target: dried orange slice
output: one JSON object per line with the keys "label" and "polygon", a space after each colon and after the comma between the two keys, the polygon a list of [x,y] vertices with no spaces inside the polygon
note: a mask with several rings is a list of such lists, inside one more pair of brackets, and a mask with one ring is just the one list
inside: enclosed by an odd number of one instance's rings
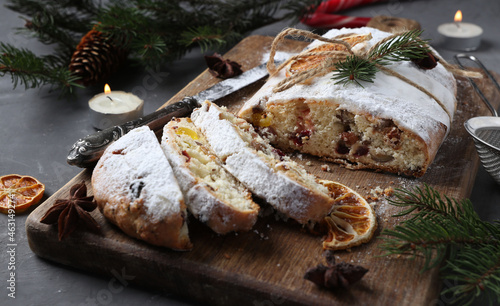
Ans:
{"label": "dried orange slice", "polygon": [[5,214],[9,213],[9,209],[14,209],[17,214],[25,211],[31,206],[38,203],[41,199],[45,190],[45,186],[36,179],[30,176],[26,176],[14,174],[1,176],[0,179],[0,212]]}
{"label": "dried orange slice", "polygon": [[377,226],[375,214],[372,208],[365,199],[353,190],[346,186],[336,182],[325,180],[320,180],[320,183],[327,187],[331,195],[335,200],[332,210],[324,220],[327,226],[328,232],[327,238],[323,242],[323,249],[337,250],[349,248],[369,241],[372,237]]}
{"label": "dried orange slice", "polygon": [[[288,77],[298,72],[311,69],[317,67],[328,55],[311,55],[300,59],[292,61],[289,65],[285,75]],[[312,49],[305,51],[308,52],[338,51],[346,51],[346,46],[339,44],[326,43]],[[352,47],[364,41],[371,39],[371,34],[361,34],[340,38],[344,41],[350,44]]]}

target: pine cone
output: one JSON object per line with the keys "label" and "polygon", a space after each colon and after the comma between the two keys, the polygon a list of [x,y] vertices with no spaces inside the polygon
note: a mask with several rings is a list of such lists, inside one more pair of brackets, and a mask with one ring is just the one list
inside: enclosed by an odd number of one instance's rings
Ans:
{"label": "pine cone", "polygon": [[110,38],[101,32],[94,29],[86,34],[81,40],[72,56],[69,69],[73,74],[80,77],[78,83],[87,86],[103,81],[118,69],[122,63],[126,58],[127,54],[125,50],[114,45]]}

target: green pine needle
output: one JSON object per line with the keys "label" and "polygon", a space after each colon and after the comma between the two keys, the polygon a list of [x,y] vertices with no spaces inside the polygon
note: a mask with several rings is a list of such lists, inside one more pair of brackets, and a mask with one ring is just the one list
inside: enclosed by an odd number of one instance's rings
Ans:
{"label": "green pine needle", "polygon": [[[251,31],[278,21],[302,17],[308,9],[318,5],[321,0],[259,0],[237,1],[213,0],[173,0],[169,1],[149,0],[135,0],[131,1],[119,0],[108,1],[90,0],[9,0],[6,7],[23,15],[26,22],[22,32],[55,47],[52,56],[64,59],[57,67],[58,69],[67,70],[72,55],[80,39],[93,28],[103,33],[118,47],[124,50],[133,61],[146,68],[170,63],[198,46],[203,53],[209,50],[216,51],[225,48]],[[14,86],[22,84],[29,88],[38,87],[48,84],[71,89],[75,81],[69,72],[63,73],[58,71],[55,65],[50,66],[48,71],[40,68],[42,58],[24,52],[11,52],[7,63],[0,67],[0,76],[11,75]]]}
{"label": "green pine needle", "polygon": [[393,229],[384,229],[381,234],[384,241],[380,247],[385,251],[385,255],[408,254],[414,257],[424,257],[423,271],[436,267],[442,264],[441,277],[455,284],[442,293],[451,293],[456,298],[456,302],[462,304],[469,304],[479,296],[499,302],[500,284],[500,223],[492,224],[481,220],[474,210],[471,202],[467,199],[460,201],[446,197],[430,187],[426,185],[422,189],[418,187],[412,190],[398,190],[393,199],[389,200],[391,204],[405,209],[395,216],[407,216],[411,217]]}
{"label": "green pine needle", "polygon": [[454,298],[453,303],[464,305],[469,305],[476,299],[485,295],[484,299],[500,304],[500,245],[496,244],[490,244],[478,247],[469,245],[461,249],[460,253],[454,261],[447,261],[445,266],[442,269],[442,278],[452,285],[441,293],[444,294],[452,294]]}
{"label": "green pine needle", "polygon": [[37,56],[32,52],[26,49],[20,49],[8,44],[0,43],[0,77],[7,75],[11,76],[14,89],[19,85],[24,85],[25,89],[39,87],[48,84],[55,86],[63,90],[67,90],[72,91],[72,87],[80,87],[76,82],[78,79],[64,66],[60,65],[62,61],[60,58],[53,56]]}
{"label": "green pine needle", "polygon": [[371,52],[366,59],[356,55],[347,56],[345,60],[337,62],[335,66],[336,71],[332,79],[337,81],[335,84],[341,84],[345,85],[353,82],[363,87],[359,81],[369,82],[373,83],[378,70],[377,65],[387,65],[392,62],[407,61],[414,59],[424,58],[430,50],[427,44],[428,40],[423,40],[419,38],[423,31],[412,30],[395,37],[380,45]]}
{"label": "green pine needle", "polygon": [[427,47],[428,40],[423,40],[418,37],[423,33],[419,30],[412,30],[395,37],[382,44],[372,51],[368,56],[369,60],[385,66],[391,62],[406,61],[413,59],[417,59],[425,57],[430,50],[428,46]]}
{"label": "green pine needle", "polygon": [[216,49],[221,48],[226,45],[227,41],[226,39],[226,35],[230,35],[229,33],[225,33],[220,29],[209,26],[202,26],[195,28],[190,28],[182,33],[181,38],[179,42],[187,47],[190,47],[194,45],[199,45],[201,49],[201,52],[205,52],[205,51],[214,47],[214,45]]}
{"label": "green pine needle", "polygon": [[336,71],[335,71],[332,79],[336,80],[336,84],[341,84],[346,85],[346,84],[354,82],[363,87],[360,81],[363,81],[373,83],[375,75],[378,70],[375,65],[371,62],[367,60],[357,56],[348,56],[345,61],[340,61],[335,64]]}

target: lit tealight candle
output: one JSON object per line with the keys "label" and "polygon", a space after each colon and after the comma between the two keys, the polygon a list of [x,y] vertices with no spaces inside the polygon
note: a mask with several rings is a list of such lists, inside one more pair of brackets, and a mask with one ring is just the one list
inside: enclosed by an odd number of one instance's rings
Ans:
{"label": "lit tealight candle", "polygon": [[479,46],[481,42],[481,37],[483,30],[480,26],[470,23],[466,23],[462,22],[462,13],[459,9],[455,14],[454,23],[449,23],[443,24],[438,27],[438,32],[445,38],[443,46],[450,49],[456,50],[467,51],[471,51],[476,50]]}
{"label": "lit tealight candle", "polygon": [[91,99],[89,100],[89,104],[91,116],[91,120],[94,127],[100,130],[124,123],[138,118],[143,115],[143,107],[144,101],[135,95],[121,91],[111,91],[109,86],[107,83],[104,88],[104,93],[96,95]]}

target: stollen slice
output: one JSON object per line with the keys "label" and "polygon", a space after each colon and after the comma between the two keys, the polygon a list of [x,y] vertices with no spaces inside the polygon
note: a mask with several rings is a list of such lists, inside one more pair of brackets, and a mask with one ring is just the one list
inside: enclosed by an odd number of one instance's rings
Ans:
{"label": "stollen slice", "polygon": [[260,207],[252,200],[252,196],[248,189],[224,168],[220,160],[211,150],[203,134],[195,127],[190,118],[175,118],[164,127],[161,146],[175,173],[184,196],[188,210],[198,219],[219,234],[225,234],[234,231],[249,231],[256,222]]}
{"label": "stollen slice", "polygon": [[154,245],[162,246],[177,250],[188,250],[193,248],[188,235],[187,213],[182,194],[172,169],[162,150],[154,132],[144,125],[131,131],[110,145],[105,151],[94,169],[92,176],[92,185],[94,196],[103,215],[128,235],[145,241]]}

